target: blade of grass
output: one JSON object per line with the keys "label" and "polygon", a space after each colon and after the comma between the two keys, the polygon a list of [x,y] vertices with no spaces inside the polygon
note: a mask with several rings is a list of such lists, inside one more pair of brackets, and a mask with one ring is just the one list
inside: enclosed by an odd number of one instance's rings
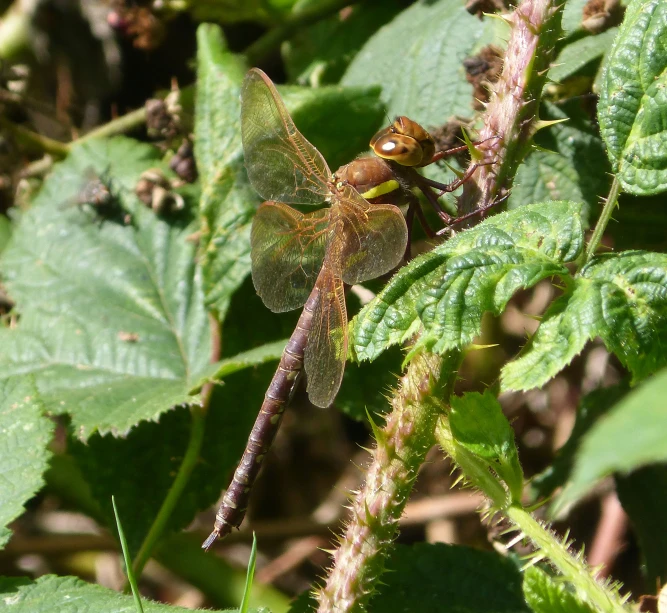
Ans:
{"label": "blade of grass", "polygon": [[144,613],[138,588],[135,575],[132,569],[132,563],[130,557],[126,539],[122,527],[116,505],[114,496],[112,496],[112,503],[124,560],[126,572],[134,599],[137,611],[137,613]]}
{"label": "blade of grass", "polygon": [[245,588],[243,597],[240,608],[239,613],[247,613],[249,605],[250,593],[255,571],[256,562],[257,542],[255,533],[253,531],[253,542],[248,565]]}

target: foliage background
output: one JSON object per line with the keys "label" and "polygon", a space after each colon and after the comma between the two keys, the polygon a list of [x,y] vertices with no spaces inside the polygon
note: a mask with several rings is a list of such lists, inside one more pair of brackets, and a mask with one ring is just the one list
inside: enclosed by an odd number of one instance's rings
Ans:
{"label": "foliage background", "polygon": [[[494,74],[475,79],[464,63],[492,44],[502,52],[511,30],[502,20],[471,15],[458,0],[362,2],[268,0],[248,2],[58,3],[45,0],[32,6],[4,1],[0,32],[1,77],[0,286],[0,413],[3,477],[0,493],[2,597],[18,610],[64,610],[76,598],[91,610],[133,611],[132,599],[116,592],[123,587],[111,498],[114,494],[132,558],[147,562],[140,584],[151,609],[238,606],[243,593],[251,527],[258,535],[260,556],[251,605],[277,611],[306,607],[307,591],[329,562],[326,552],[344,514],[345,492],[359,486],[366,457],[360,447],[372,445],[366,414],[380,420],[405,357],[397,346],[370,363],[349,364],[335,408],[320,412],[298,394],[254,493],[248,526],[212,555],[198,549],[242,448],[296,313],[275,316],[262,305],[249,280],[249,228],[259,201],[245,175],[238,119],[240,84],[247,67],[261,65],[278,84],[296,124],[335,168],[367,149],[368,138],[393,115],[404,114],[435,130],[452,118],[464,119],[473,135],[480,126],[478,101]],[[554,530],[571,538],[635,599],[665,579],[664,498],[664,371],[629,396],[628,387],[665,365],[665,261],[664,164],[640,168],[632,161],[667,148],[658,120],[667,55],[664,45],[644,56],[631,27],[658,42],[667,30],[659,2],[633,3],[619,36],[622,8],[610,4],[601,31],[590,31],[591,8],[579,0],[568,0],[538,116],[544,121],[567,120],[541,128],[517,174],[507,207],[515,215],[497,223],[526,253],[524,262],[499,258],[499,265],[524,276],[490,302],[484,283],[455,330],[410,298],[392,306],[404,319],[404,327],[366,331],[385,342],[398,342],[414,321],[432,326],[422,341],[438,351],[472,342],[492,347],[466,353],[455,393],[514,388],[500,397],[512,430],[502,441],[518,452],[529,502],[548,497],[565,484]],[[425,610],[514,611],[588,610],[584,604],[537,568],[521,574],[522,545],[500,555],[491,544],[503,527],[479,521],[476,497],[454,490],[450,461],[433,449],[420,473],[399,541],[370,610],[391,611],[415,603]],[[625,270],[609,258],[577,279],[581,305],[600,297],[600,313],[617,307],[609,279],[652,266],[653,278],[628,285],[626,294],[645,296],[644,311],[627,305],[628,335],[615,337],[557,300],[570,265],[584,250],[584,230],[594,226],[614,172],[625,188],[604,239],[605,249],[630,252]],[[184,209],[153,211],[134,192],[143,172],[157,167],[176,184],[170,160],[192,132],[198,177],[173,189],[184,201]],[[567,247],[536,265],[537,246],[523,239],[522,226],[539,218]],[[533,340],[551,358],[536,364],[527,353],[511,364],[550,304],[559,332]],[[488,234],[465,232],[436,251],[444,267]],[[616,78],[637,85],[623,101],[636,122],[626,131],[612,112]],[[101,178],[113,197],[112,210],[99,212],[81,193]],[[172,90],[164,124],[152,125],[143,104]],[[401,271],[392,283],[438,283],[445,274],[419,277],[419,261]],[[432,179],[451,180],[453,171],[442,166],[425,170]],[[618,55],[639,48],[637,64],[618,61]],[[352,293],[347,308],[357,314],[363,293]],[[387,279],[369,282],[365,289],[377,294]],[[524,207],[553,200],[550,212]],[[415,253],[433,245],[418,234]],[[597,117],[597,95],[608,101]],[[554,519],[543,506],[535,516]],[[572,344],[561,343],[564,325]],[[374,356],[372,343],[359,358]]]}

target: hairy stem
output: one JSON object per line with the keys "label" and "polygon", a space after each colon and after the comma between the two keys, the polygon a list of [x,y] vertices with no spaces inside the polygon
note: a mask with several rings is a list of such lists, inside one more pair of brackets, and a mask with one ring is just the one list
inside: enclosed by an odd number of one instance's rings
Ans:
{"label": "hairy stem", "polygon": [[450,396],[462,355],[456,351],[444,358],[425,351],[412,359],[391,401],[392,411],[387,417],[385,428],[375,429],[376,447],[372,452],[365,483],[352,502],[350,521],[333,556],[334,565],[323,588],[316,592],[319,613],[362,611],[376,583],[384,568],[384,562],[389,548],[397,532],[397,524],[413,486],[418,470],[434,440],[433,433],[438,418],[444,411],[443,398]]}
{"label": "hairy stem", "polygon": [[616,176],[615,176],[608,196],[605,201],[604,206],[593,233],[587,247],[583,264],[587,263],[594,255],[600,243],[607,226],[611,218],[618,201],[618,198],[621,192],[621,186]]}
{"label": "hairy stem", "polygon": [[547,79],[548,69],[555,56],[555,45],[561,33],[562,0],[523,0],[507,19],[511,26],[511,32],[506,52],[503,70],[489,101],[484,118],[484,126],[480,133],[478,149],[483,157],[472,162],[482,163],[471,180],[464,184],[464,190],[458,204],[459,214],[464,214],[490,205],[510,189],[517,169],[530,150],[533,135],[539,129],[538,112],[542,91]]}

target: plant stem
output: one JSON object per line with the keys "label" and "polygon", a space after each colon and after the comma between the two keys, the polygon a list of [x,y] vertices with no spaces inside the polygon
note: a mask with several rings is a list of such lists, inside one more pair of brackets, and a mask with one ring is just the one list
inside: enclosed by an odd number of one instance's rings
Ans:
{"label": "plant stem", "polygon": [[323,0],[312,5],[307,9],[293,13],[288,18],[275,28],[270,30],[246,49],[245,54],[250,65],[256,65],[260,63],[277,50],[280,44],[302,29],[342,9],[350,4],[350,0]]}
{"label": "plant stem", "polygon": [[69,150],[69,146],[65,143],[43,136],[24,127],[13,123],[6,118],[0,115],[0,126],[10,132],[17,142],[29,150],[41,153],[48,153],[58,158],[62,158],[66,156]]}
{"label": "plant stem", "polygon": [[89,132],[69,145],[79,144],[88,140],[96,138],[103,138],[126,133],[142,126],[146,121],[146,110],[144,106],[117,118]]}
{"label": "plant stem", "polygon": [[480,144],[476,147],[483,155],[483,159],[472,161],[486,163],[477,169],[471,180],[464,184],[463,193],[458,203],[459,215],[489,206],[510,189],[519,166],[530,151],[534,134],[540,128],[538,113],[542,93],[551,63],[555,57],[555,47],[562,32],[561,23],[563,4],[560,0],[522,0],[512,14],[506,17],[511,29],[502,72],[491,95],[484,117],[484,126],[479,135]]}
{"label": "plant stem", "polygon": [[606,589],[597,582],[581,556],[571,553],[566,544],[519,505],[510,503],[510,498],[501,482],[488,469],[487,465],[468,450],[457,444],[453,436],[447,418],[442,418],[436,430],[437,442],[460,468],[468,482],[483,492],[490,501],[492,506],[508,518],[521,534],[525,535],[535,546],[539,557],[546,557],[549,561],[577,590],[580,596],[595,606],[595,610],[610,613],[627,613],[614,590]]}
{"label": "plant stem", "polygon": [[[205,388],[202,392],[202,405],[191,407],[191,426],[188,444],[184,457],[174,480],[141,546],[133,563],[133,570],[136,576],[139,577],[153,550],[161,536],[182,493],[186,486],[191,474],[199,459],[204,433],[206,409],[210,398],[210,392]],[[207,384],[208,390],[213,386]]]}
{"label": "plant stem", "polygon": [[[182,463],[159,511],[145,538],[133,563],[133,571],[138,578],[161,536],[182,493],[186,486],[191,474],[199,459],[204,436],[205,420],[214,387],[212,383],[207,383],[202,387],[200,404],[191,407],[191,426],[189,439]],[[210,362],[214,363],[219,360],[221,350],[220,323],[210,314],[209,321],[211,332],[211,347]]]}
{"label": "plant stem", "polygon": [[424,351],[413,358],[391,401],[393,409],[386,419],[386,425],[383,429],[374,428],[376,447],[371,453],[371,463],[366,472],[366,483],[356,495],[351,508],[351,516],[344,535],[339,538],[340,545],[333,555],[334,565],[323,588],[316,593],[319,613],[362,611],[384,569],[384,560],[397,532],[397,525],[415,481],[418,470],[434,440],[433,431],[438,418],[444,411],[443,399],[451,394],[461,356],[460,352],[453,352],[444,358]]}
{"label": "plant stem", "polygon": [[583,264],[588,263],[595,253],[600,243],[607,226],[611,218],[613,211],[617,204],[621,189],[620,183],[615,175],[607,198],[606,198],[604,206],[587,247]]}

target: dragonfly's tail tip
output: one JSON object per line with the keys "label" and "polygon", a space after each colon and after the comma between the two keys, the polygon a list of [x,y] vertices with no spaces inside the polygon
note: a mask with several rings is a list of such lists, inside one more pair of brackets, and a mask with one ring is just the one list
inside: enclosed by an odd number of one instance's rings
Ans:
{"label": "dragonfly's tail tip", "polygon": [[206,550],[207,552],[210,548],[219,537],[220,536],[218,531],[214,530],[206,539],[203,543],[202,545],[202,549]]}

